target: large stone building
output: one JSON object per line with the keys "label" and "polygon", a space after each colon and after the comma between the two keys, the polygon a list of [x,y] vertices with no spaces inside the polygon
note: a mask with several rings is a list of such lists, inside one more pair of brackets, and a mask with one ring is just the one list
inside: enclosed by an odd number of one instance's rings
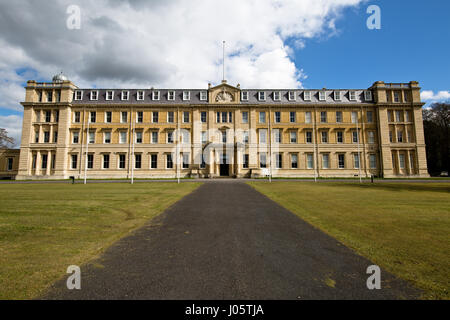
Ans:
{"label": "large stone building", "polygon": [[270,175],[274,177],[368,177],[372,175],[380,177],[428,177],[419,84],[415,82],[397,84],[377,82],[367,89],[327,89],[311,90],[245,89],[223,82],[219,85],[201,89],[81,89],[62,75],[57,75],[50,83],[27,82],[20,153],[18,164],[14,164],[18,156],[13,153],[8,168],[17,172],[16,179],[66,179],[72,176],[79,178],[144,178],[207,177],[231,176],[236,177],[258,177]]}

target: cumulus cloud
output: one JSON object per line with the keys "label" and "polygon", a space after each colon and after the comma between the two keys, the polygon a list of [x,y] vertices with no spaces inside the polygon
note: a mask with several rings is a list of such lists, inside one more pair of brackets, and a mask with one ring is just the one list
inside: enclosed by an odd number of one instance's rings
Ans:
{"label": "cumulus cloud", "polygon": [[425,90],[421,92],[421,99],[428,102],[443,101],[450,100],[450,91],[440,91],[435,94],[432,90]]}
{"label": "cumulus cloud", "polygon": [[10,115],[8,116],[0,116],[0,128],[3,128],[7,130],[9,136],[15,139],[15,147],[19,147],[20,146],[22,127],[22,117],[14,115]]}

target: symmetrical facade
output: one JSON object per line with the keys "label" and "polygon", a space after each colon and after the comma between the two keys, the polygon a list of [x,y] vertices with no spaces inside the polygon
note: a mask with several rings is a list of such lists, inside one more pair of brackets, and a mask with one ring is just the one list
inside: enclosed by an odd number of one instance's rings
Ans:
{"label": "symmetrical facade", "polygon": [[368,177],[372,175],[382,177],[428,177],[426,158],[419,84],[415,82],[396,84],[377,82],[367,89],[312,90],[298,89],[287,90],[247,89],[229,85],[224,81],[218,86],[209,85],[207,89],[81,89],[61,75],[57,75],[50,83],[27,82],[24,106],[23,128],[17,179],[66,179],[72,176],[79,178],[128,178],[132,175],[137,178],[210,177],[228,176],[237,177],[259,177],[269,175],[276,177]]}

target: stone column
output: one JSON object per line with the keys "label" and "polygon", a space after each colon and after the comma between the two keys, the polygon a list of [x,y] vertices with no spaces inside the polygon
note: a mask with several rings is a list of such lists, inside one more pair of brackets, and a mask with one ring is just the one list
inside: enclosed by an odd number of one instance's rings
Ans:
{"label": "stone column", "polygon": [[36,153],[36,163],[35,174],[36,176],[40,175],[41,167],[41,152],[38,150]]}
{"label": "stone column", "polygon": [[47,163],[45,175],[48,176],[50,176],[51,162],[51,157],[52,153],[53,152],[49,151],[47,153]]}

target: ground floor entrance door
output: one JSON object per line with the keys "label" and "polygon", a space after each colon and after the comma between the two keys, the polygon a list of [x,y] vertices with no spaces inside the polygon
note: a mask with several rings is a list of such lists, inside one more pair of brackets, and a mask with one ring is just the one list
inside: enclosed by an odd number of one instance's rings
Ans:
{"label": "ground floor entrance door", "polygon": [[220,164],[220,176],[223,177],[228,177],[229,175],[229,168],[228,157],[226,155],[222,155],[222,160]]}

